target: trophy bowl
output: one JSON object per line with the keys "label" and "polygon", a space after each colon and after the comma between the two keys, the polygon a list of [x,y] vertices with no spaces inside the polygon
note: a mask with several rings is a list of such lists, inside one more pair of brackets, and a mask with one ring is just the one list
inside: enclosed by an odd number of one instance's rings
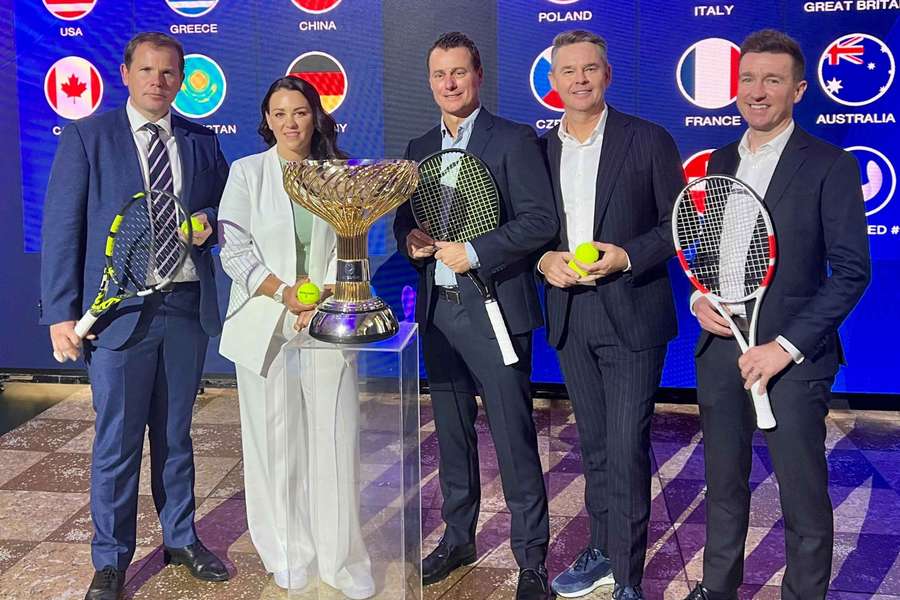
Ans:
{"label": "trophy bowl", "polygon": [[319,305],[309,325],[309,334],[319,340],[338,343],[364,343],[385,340],[398,332],[399,324],[388,304],[371,293],[367,240],[368,231],[375,221],[407,200],[414,192],[418,183],[417,163],[406,160],[357,159],[329,159],[285,163],[283,170],[284,186],[291,200],[331,225],[337,235],[337,266],[335,292]]}

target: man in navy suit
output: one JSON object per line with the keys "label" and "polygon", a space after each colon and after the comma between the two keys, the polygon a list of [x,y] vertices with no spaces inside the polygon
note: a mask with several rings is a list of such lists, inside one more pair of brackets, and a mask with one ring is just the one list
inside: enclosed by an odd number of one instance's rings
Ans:
{"label": "man in navy suit", "polygon": [[[529,256],[547,243],[557,230],[549,182],[537,138],[531,128],[499,118],[480,105],[479,90],[484,77],[476,44],[460,32],[444,33],[428,51],[428,71],[434,99],[442,113],[439,125],[407,145],[406,157],[417,161],[443,149],[460,148],[480,157],[492,172],[501,196],[500,227],[465,244],[436,241],[417,228],[408,202],[398,209],[394,229],[398,247],[411,261],[419,275],[415,318],[421,327],[423,348],[440,451],[440,482],[444,501],[441,514],[447,526],[438,547],[423,561],[423,581],[428,584],[442,580],[453,570],[476,559],[475,535],[480,499],[480,482],[475,422],[478,410],[474,394],[479,393],[489,420],[505,496],[511,515],[511,547],[520,569],[517,598],[523,600],[546,598],[549,591],[544,563],[549,540],[548,508],[533,418],[530,385],[532,331],[543,324]],[[520,361],[505,367],[481,297],[469,279],[461,275],[472,268],[494,290]]]}
{"label": "man in navy suit", "polygon": [[[560,124],[544,137],[561,230],[537,266],[546,281],[547,336],[557,350],[578,427],[585,477],[585,502],[591,518],[590,540],[569,568],[554,579],[553,590],[562,597],[579,597],[604,584],[615,583],[613,598],[623,600],[643,598],[640,586],[644,567],[650,506],[649,436],[654,394],[658,387],[668,342],[676,335],[676,317],[665,261],[673,254],[670,224],[672,204],[684,181],[677,147],[669,133],[655,124],[618,112],[604,101],[612,74],[605,40],[590,32],[578,30],[560,33],[553,42],[551,80],[566,109]],[[577,246],[591,243],[602,255],[596,262],[578,265],[584,272],[581,276],[568,266]]]}
{"label": "man in navy suit", "polygon": [[[765,434],[778,483],[783,513],[787,565],[782,582],[783,600],[825,598],[831,574],[833,520],[824,447],[830,389],[843,358],[837,329],[861,297],[871,277],[865,213],[857,161],[849,153],[809,135],[793,122],[792,111],[805,92],[804,58],[797,42],[779,31],[765,30],[751,34],[741,45],[737,105],[749,128],[740,140],[712,153],[708,166],[709,174],[728,174],[744,181],[762,198],[770,214],[779,245],[775,273],[761,304],[758,320],[758,345],[742,356],[727,324],[706,299],[696,294],[691,305],[703,330],[696,349],[698,392],[703,433],[706,476],[706,540],[703,577],[687,600],[736,600],[743,575],[744,549],[749,520],[750,492],[749,484],[755,416],[746,392],[757,379],[767,391],[778,426]],[[752,307],[733,305],[729,307],[740,329],[747,329]]]}
{"label": "man in navy suit", "polygon": [[49,180],[44,209],[42,260],[42,323],[49,325],[54,353],[58,358],[76,360],[83,346],[73,327],[89,306],[102,275],[106,237],[114,215],[131,195],[146,188],[169,190],[205,225],[194,237],[190,255],[170,291],[122,303],[98,320],[83,347],[91,381],[96,421],[91,474],[92,560],[96,570],[86,600],[114,600],[121,596],[125,572],[134,554],[139,475],[144,433],[148,429],[151,453],[151,488],[162,526],[166,562],[185,565],[196,578],[221,582],[229,577],[223,563],[197,539],[194,524],[194,468],[190,430],[192,410],[209,338],[221,332],[211,252],[218,203],[229,170],[213,132],[171,114],[170,108],[184,77],[184,50],[175,39],[160,33],[140,33],[128,43],[120,73],[130,95],[125,107],[71,123],[63,130]]}

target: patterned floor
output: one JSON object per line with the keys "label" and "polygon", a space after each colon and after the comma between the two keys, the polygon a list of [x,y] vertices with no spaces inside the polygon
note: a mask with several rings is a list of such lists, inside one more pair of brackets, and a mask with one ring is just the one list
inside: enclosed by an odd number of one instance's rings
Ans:
{"label": "patterned floor", "polygon": [[[88,478],[93,419],[88,388],[73,385],[71,396],[0,438],[0,599],[81,599],[92,574],[89,558],[91,528],[88,507]],[[194,422],[198,530],[206,544],[227,558],[236,576],[226,584],[202,584],[190,578],[183,569],[162,566],[160,531],[149,493],[147,469],[142,477],[137,556],[128,573],[128,598],[161,600],[285,598],[262,569],[247,533],[244,515],[238,409],[234,390],[210,390],[198,399]],[[828,422],[828,447],[836,531],[831,599],[840,600],[900,598],[900,414],[833,410]],[[644,587],[647,598],[682,598],[700,576],[704,528],[702,444],[695,407],[659,405],[654,422],[653,439],[654,474],[651,537]],[[589,524],[581,505],[583,490],[576,431],[567,403],[539,401],[535,414],[551,503],[551,576],[566,566],[586,538]],[[486,422],[480,421],[483,499],[478,538],[479,561],[426,591],[425,598],[494,600],[513,597],[517,571],[506,539],[509,523]],[[784,564],[782,519],[767,451],[760,436],[756,445],[752,481],[754,492],[743,598],[776,599]],[[422,405],[422,491],[424,548],[429,551],[440,535],[440,494],[436,475],[437,449],[428,403]],[[611,590],[602,587],[588,598],[608,598]]]}

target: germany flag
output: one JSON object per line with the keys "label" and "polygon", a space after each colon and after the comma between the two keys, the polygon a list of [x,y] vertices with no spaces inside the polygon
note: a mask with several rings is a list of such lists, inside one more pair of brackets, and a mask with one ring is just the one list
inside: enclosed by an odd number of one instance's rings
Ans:
{"label": "germany flag", "polygon": [[290,67],[288,74],[295,74],[313,85],[320,95],[323,107],[327,112],[331,113],[339,107],[346,96],[348,84],[346,74],[341,64],[333,57],[322,52],[308,52],[297,58]]}

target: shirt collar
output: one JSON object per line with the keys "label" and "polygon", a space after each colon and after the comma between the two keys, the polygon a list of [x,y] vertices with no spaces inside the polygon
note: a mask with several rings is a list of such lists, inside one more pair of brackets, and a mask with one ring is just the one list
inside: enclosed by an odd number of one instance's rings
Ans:
{"label": "shirt collar", "polygon": [[558,136],[564,144],[572,144],[580,146],[586,146],[594,144],[603,137],[609,112],[608,106],[604,106],[603,111],[594,129],[586,140],[582,142],[567,132],[566,115],[563,115],[558,130]]}
{"label": "shirt collar", "polygon": [[[466,132],[474,122],[481,110],[480,104],[476,109],[459,124],[456,138],[458,138]],[[440,120],[440,128],[442,137],[451,136],[442,118]]]}
{"label": "shirt collar", "polygon": [[749,145],[749,129],[745,132],[740,141],[738,149],[739,154],[742,159],[748,156],[757,155],[763,152],[774,152],[778,157],[782,154],[795,128],[794,122],[792,119],[786,129],[780,133],[774,138],[763,144],[754,152],[751,151]]}
{"label": "shirt collar", "polygon": [[[134,107],[130,98],[126,103],[126,111],[132,132],[137,132],[146,124],[150,121],[144,116]],[[167,114],[154,123],[159,126],[170,136],[172,135],[171,110]]]}

